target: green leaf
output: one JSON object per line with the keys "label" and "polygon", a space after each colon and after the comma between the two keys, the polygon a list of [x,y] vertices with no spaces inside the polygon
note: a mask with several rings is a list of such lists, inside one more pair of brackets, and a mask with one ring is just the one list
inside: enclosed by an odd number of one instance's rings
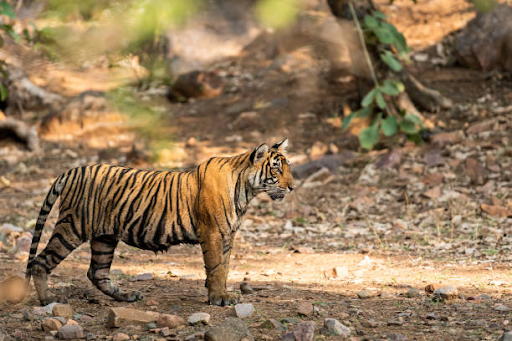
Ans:
{"label": "green leaf", "polygon": [[368,107],[374,100],[376,92],[376,90],[375,88],[368,92],[368,93],[363,99],[361,103],[361,106],[364,107]]}
{"label": "green leaf", "polygon": [[365,26],[371,29],[377,28],[379,25],[378,21],[372,16],[369,15],[365,15],[364,20],[364,22]]}
{"label": "green leaf", "polygon": [[383,84],[380,88],[381,92],[382,92],[387,95],[394,96],[398,95],[399,93],[404,91],[404,87],[403,83],[399,82],[400,81],[390,80],[386,79]]}
{"label": "green leaf", "polygon": [[4,102],[6,99],[8,94],[8,90],[7,89],[4,85],[0,83],[0,101]]}
{"label": "green leaf", "polygon": [[391,136],[395,135],[398,129],[398,126],[397,121],[395,116],[388,116],[387,118],[383,120],[381,124],[381,128],[385,136]]}
{"label": "green leaf", "polygon": [[376,94],[376,102],[379,107],[379,108],[384,109],[386,108],[386,103],[382,94],[380,91],[377,91]]}
{"label": "green leaf", "polygon": [[407,134],[416,134],[418,131],[415,122],[412,121],[404,117],[399,123],[400,129]]}
{"label": "green leaf", "polygon": [[16,18],[15,17],[15,13],[11,5],[5,1],[1,1],[3,2],[0,2],[0,15],[5,15],[12,19]]}
{"label": "green leaf", "polygon": [[380,55],[381,59],[394,71],[398,72],[402,70],[402,66],[400,62],[393,56],[391,52],[387,51],[386,52]]}
{"label": "green leaf", "polygon": [[343,118],[342,125],[342,131],[344,131],[347,129],[351,122],[358,112],[359,111],[354,111],[356,112],[352,112],[348,115]]}
{"label": "green leaf", "polygon": [[361,118],[362,119],[367,117],[371,115],[373,110],[373,106],[369,105],[371,106],[361,108],[358,112],[357,110],[357,117]]}
{"label": "green leaf", "polygon": [[416,115],[409,113],[403,118],[406,119],[407,119],[421,126],[423,125],[423,123],[420,118]]}
{"label": "green leaf", "polygon": [[371,150],[379,140],[379,128],[378,124],[375,124],[362,130],[359,134],[359,140],[362,147],[366,149]]}
{"label": "green leaf", "polygon": [[389,44],[393,43],[394,39],[393,33],[389,30],[390,29],[380,27],[375,29],[374,28],[374,32],[376,36],[377,36],[381,43],[385,44]]}
{"label": "green leaf", "polygon": [[373,11],[373,13],[372,13],[375,18],[383,20],[387,20],[387,16],[383,13],[379,11]]}

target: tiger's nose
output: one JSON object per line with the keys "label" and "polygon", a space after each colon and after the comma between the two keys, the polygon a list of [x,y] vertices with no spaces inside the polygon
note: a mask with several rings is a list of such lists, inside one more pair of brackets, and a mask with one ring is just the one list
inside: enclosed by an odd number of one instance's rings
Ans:
{"label": "tiger's nose", "polygon": [[290,192],[292,192],[294,188],[290,186],[288,186],[289,193]]}

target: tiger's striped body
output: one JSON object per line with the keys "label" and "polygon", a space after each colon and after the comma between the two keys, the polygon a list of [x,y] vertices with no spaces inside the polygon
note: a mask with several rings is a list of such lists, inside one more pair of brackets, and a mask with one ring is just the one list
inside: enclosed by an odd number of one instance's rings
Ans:
{"label": "tiger's striped body", "polygon": [[[229,260],[234,237],[251,198],[263,191],[269,193],[273,199],[278,199],[291,190],[293,181],[284,153],[285,144],[281,143],[269,149],[264,145],[240,155],[227,158],[212,158],[189,172],[146,171],[117,166],[101,165],[86,166],[69,170],[56,179],[43,205],[35,229],[27,270],[27,282],[32,274],[41,303],[47,303],[54,300],[47,295],[47,276],[67,255],[84,242],[90,241],[92,257],[88,277],[103,292],[118,300],[129,301],[140,299],[140,293],[127,293],[110,283],[109,272],[115,248],[120,240],[138,248],[155,251],[165,251],[172,245],[183,243],[194,244],[199,243],[203,249],[210,303],[220,305],[234,303],[234,298],[225,291]],[[59,218],[47,247],[36,257],[37,248],[45,221],[58,197],[60,197]]]}

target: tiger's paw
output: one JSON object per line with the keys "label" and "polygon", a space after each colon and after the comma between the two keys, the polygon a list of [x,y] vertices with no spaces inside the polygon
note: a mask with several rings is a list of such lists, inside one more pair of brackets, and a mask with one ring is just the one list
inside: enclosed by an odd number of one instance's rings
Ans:
{"label": "tiger's paw", "polygon": [[141,292],[139,291],[134,291],[126,293],[124,292],[116,294],[114,298],[119,301],[132,302],[139,301],[143,299],[143,296]]}
{"label": "tiger's paw", "polygon": [[223,306],[227,306],[236,304],[238,301],[238,297],[232,294],[226,293],[222,293],[224,294],[217,295],[211,294],[213,295],[209,295],[209,303],[210,305]]}

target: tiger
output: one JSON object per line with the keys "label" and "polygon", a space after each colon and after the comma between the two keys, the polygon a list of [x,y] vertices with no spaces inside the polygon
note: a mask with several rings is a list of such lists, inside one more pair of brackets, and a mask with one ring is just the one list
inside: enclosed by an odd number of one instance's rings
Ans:
{"label": "tiger", "polygon": [[[52,270],[80,245],[90,241],[91,258],[87,276],[98,290],[116,300],[130,302],[141,300],[143,295],[137,291],[125,291],[113,284],[110,279],[110,269],[116,247],[120,240],[131,246],[157,253],[167,251],[170,246],[180,244],[201,244],[206,274],[205,285],[208,291],[208,304],[224,306],[238,303],[238,296],[228,293],[226,285],[230,258],[236,233],[252,198],[261,193],[267,193],[272,200],[280,201],[293,190],[294,182],[286,152],[288,138],[270,147],[265,143],[242,154],[229,157],[212,157],[188,172],[147,170],[101,164],[73,168],[57,177],[50,189],[41,208],[36,224],[30,250],[25,279],[28,288],[32,276],[40,304],[46,305],[57,300],[48,290],[47,279]],[[52,234],[44,250],[36,256],[43,228],[53,206],[60,196],[59,215]]]}

